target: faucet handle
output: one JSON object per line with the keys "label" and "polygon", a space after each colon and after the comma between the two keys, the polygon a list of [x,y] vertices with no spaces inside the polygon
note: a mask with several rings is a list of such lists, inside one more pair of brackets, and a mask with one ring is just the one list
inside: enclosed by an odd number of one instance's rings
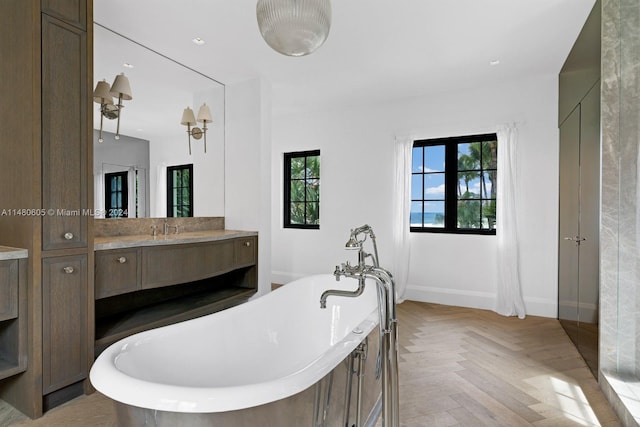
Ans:
{"label": "faucet handle", "polygon": [[336,267],[333,273],[336,279],[336,281],[340,281],[340,277],[342,273],[341,267],[338,265],[336,265]]}

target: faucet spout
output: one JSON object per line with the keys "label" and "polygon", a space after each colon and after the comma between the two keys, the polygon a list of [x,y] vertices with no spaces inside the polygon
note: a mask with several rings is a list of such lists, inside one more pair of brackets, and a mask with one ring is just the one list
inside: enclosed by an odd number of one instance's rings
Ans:
{"label": "faucet spout", "polygon": [[[320,308],[325,310],[326,306],[326,301],[329,296],[353,297],[357,297],[361,295],[364,291],[365,285],[365,279],[361,276],[358,280],[358,288],[352,291],[339,290],[335,289],[330,289],[325,291],[321,294],[320,303]],[[336,275],[336,279],[339,280],[340,275]]]}

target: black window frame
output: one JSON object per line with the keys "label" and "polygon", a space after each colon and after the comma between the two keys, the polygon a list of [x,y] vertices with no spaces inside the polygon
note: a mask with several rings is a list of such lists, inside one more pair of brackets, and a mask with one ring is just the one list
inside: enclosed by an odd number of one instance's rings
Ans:
{"label": "black window frame", "polygon": [[[444,207],[444,227],[410,226],[410,232],[485,235],[496,235],[496,228],[458,228],[458,195],[457,191],[458,185],[458,145],[467,143],[496,141],[496,168],[483,168],[482,155],[481,149],[480,169],[472,169],[479,171],[481,176],[487,171],[494,171],[497,178],[497,134],[493,133],[481,134],[420,140],[415,140],[412,147],[445,146],[445,155],[444,180],[445,184]],[[481,208],[484,201],[498,200],[491,198],[485,198],[481,197],[467,200],[479,200]],[[428,172],[416,172],[412,170],[410,175],[423,175],[423,192],[424,190],[424,177]],[[429,201],[424,199],[424,192],[421,199],[415,199],[411,198],[411,202]],[[424,166],[424,156],[421,162]],[[424,217],[424,204],[423,206],[423,219]]]}
{"label": "black window frame", "polygon": [[180,217],[194,217],[193,194],[193,164],[184,164],[186,165],[168,166],[167,169],[167,208],[166,217],[174,217],[173,212],[173,207],[178,206],[175,202],[173,196],[173,191],[175,187],[173,179],[173,171],[182,171],[189,170],[189,179],[187,187],[182,186],[177,188],[189,188],[188,206],[189,208],[189,215]]}
{"label": "black window frame", "polygon": [[[283,228],[308,229],[320,229],[320,196],[318,192],[318,201],[308,201],[306,188],[307,184],[305,181],[305,201],[294,201],[304,203],[305,207],[305,223],[291,223],[291,185],[292,181],[301,180],[306,180],[306,178],[292,178],[291,173],[291,163],[294,158],[305,158],[305,170],[308,157],[320,157],[320,149],[312,150],[284,153],[284,205]],[[307,224],[306,211],[306,207],[307,203],[317,203],[318,215],[318,224]],[[317,179],[319,183],[321,178],[319,171]]]}
{"label": "black window frame", "polygon": [[[120,172],[105,173],[104,177],[105,189],[105,218],[128,218],[128,171],[122,171]],[[114,192],[117,193],[121,193],[121,206],[114,206],[111,202],[112,196]],[[121,178],[120,190],[114,191],[112,189],[112,180],[115,178]]]}

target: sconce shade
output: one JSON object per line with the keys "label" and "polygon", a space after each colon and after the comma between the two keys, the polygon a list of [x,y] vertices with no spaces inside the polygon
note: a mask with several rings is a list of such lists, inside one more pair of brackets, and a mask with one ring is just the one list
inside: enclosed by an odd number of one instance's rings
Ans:
{"label": "sconce shade", "polygon": [[[205,104],[207,103],[203,103],[198,112],[197,121],[203,123],[211,123],[212,121],[212,116],[209,107]],[[184,121],[184,117],[183,115],[183,119]]]}
{"label": "sconce shade", "polygon": [[262,36],[268,45],[276,51],[288,56],[304,56],[314,51],[324,43],[329,33],[331,22],[331,7],[330,0],[258,0],[256,9],[258,25]]}
{"label": "sconce shade", "polygon": [[93,93],[94,102],[101,104],[113,104],[112,97],[110,90],[110,85],[104,80],[98,82],[95,89]]}
{"label": "sconce shade", "polygon": [[111,91],[110,92],[112,96],[116,97],[120,97],[124,100],[132,100],[132,93],[129,81],[127,77],[122,73],[115,77],[115,79],[111,87]]}
{"label": "sconce shade", "polygon": [[181,124],[186,126],[189,125],[193,126],[196,125],[196,119],[193,110],[188,107],[184,109],[182,117]]}

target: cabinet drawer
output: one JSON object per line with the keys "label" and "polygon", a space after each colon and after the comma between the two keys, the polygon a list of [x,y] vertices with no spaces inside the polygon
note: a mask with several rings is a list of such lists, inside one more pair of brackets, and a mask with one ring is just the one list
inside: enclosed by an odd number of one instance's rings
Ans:
{"label": "cabinet drawer", "polygon": [[254,265],[256,264],[257,252],[257,238],[253,237],[248,237],[244,238],[239,238],[234,240],[235,248],[235,267],[242,267]]}
{"label": "cabinet drawer", "polygon": [[43,393],[46,394],[86,378],[88,369],[88,318],[88,284],[87,255],[70,256],[46,258],[42,260],[42,291],[43,317],[42,360],[43,372],[42,377]]}
{"label": "cabinet drawer", "polygon": [[226,241],[196,244],[162,246],[158,247],[144,247],[142,253],[143,262],[142,273],[142,288],[146,289],[189,282],[203,279],[230,271],[234,268],[234,241]]}
{"label": "cabinet drawer", "polygon": [[140,281],[140,274],[139,249],[131,249],[129,250],[97,251],[95,255],[95,298],[97,299],[134,291],[139,290],[141,286]]}
{"label": "cabinet drawer", "polygon": [[18,315],[18,260],[7,260],[3,261],[0,261],[0,321],[16,318]]}

